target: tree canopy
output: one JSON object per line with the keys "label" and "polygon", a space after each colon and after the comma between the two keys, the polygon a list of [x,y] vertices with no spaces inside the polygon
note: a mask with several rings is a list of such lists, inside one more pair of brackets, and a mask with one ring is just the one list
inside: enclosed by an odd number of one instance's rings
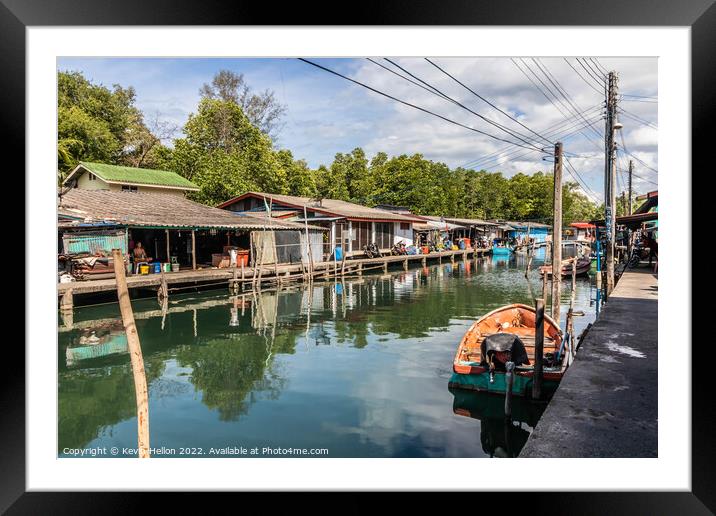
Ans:
{"label": "tree canopy", "polygon": [[[200,186],[200,191],[190,195],[199,202],[214,205],[251,190],[311,197],[340,199],[370,206],[388,204],[408,207],[413,213],[468,218],[499,219],[549,222],[552,217],[552,172],[520,173],[508,178],[501,173],[461,168],[450,169],[447,165],[427,159],[421,154],[393,156],[380,152],[369,158],[362,148],[337,153],[330,164],[311,169],[304,160],[294,158],[290,150],[276,148],[270,133],[279,126],[285,108],[276,102],[270,90],[255,96],[241,75],[222,70],[200,90],[201,98],[195,112],[190,115],[179,136],[169,147],[162,144],[175,131],[157,119],[146,125],[143,113],[136,107],[134,89],[114,85],[112,89],[93,84],[77,72],[58,72],[58,170],[60,179],[81,160],[157,168],[175,171]],[[563,189],[563,214],[565,223],[599,217],[600,209],[580,191],[577,183],[565,182]]]}

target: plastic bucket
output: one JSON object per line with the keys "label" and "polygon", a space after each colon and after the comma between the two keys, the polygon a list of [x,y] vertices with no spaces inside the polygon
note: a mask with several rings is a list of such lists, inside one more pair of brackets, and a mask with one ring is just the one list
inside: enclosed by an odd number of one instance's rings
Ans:
{"label": "plastic bucket", "polygon": [[162,272],[161,265],[161,263],[159,262],[154,262],[153,264],[152,262],[153,273],[158,274]]}
{"label": "plastic bucket", "polygon": [[171,266],[171,271],[174,272],[178,272],[180,269],[180,267],[178,263],[172,263]]}
{"label": "plastic bucket", "polygon": [[337,261],[341,261],[343,255],[341,246],[336,246],[334,254],[335,256],[335,260]]}
{"label": "plastic bucket", "polygon": [[148,266],[150,265],[140,265],[139,267],[139,271],[141,275],[145,275],[149,274],[150,267]]}

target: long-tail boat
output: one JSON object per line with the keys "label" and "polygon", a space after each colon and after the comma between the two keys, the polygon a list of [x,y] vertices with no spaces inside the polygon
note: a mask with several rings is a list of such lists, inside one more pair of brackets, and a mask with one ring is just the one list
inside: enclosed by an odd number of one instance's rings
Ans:
{"label": "long-tail boat", "polygon": [[[531,392],[534,372],[535,348],[535,309],[523,304],[511,304],[489,312],[471,325],[459,343],[453,365],[453,374],[449,383],[449,387],[477,390],[504,394],[506,390],[506,363],[511,362],[515,363],[512,392],[515,396],[525,396]],[[543,365],[543,391],[548,392],[556,387],[573,359],[573,349],[570,337],[564,336],[558,324],[551,317],[544,315]]]}

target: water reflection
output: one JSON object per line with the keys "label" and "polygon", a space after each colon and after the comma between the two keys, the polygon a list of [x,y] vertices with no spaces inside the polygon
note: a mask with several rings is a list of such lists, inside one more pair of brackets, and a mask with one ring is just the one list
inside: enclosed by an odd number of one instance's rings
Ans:
{"label": "water reflection", "polygon": [[[503,263],[489,259],[451,263],[342,281],[315,282],[310,288],[298,287],[228,296],[222,291],[174,296],[158,308],[154,299],[132,301],[149,382],[151,445],[171,447],[280,446],[328,448],[330,457],[443,456],[491,456],[516,451],[532,424],[527,420],[507,432],[494,430],[496,418],[465,418],[455,407],[474,412],[475,402],[459,402],[447,388],[455,348],[461,336],[475,318],[505,303],[533,301],[519,257]],[[72,327],[59,326],[59,455],[66,448],[136,445],[136,417],[132,376],[116,304],[77,309]],[[590,292],[588,280],[578,279],[577,308],[589,313]],[[99,344],[86,341],[93,334],[105,347],[123,351],[76,356],[77,350]],[[578,331],[592,319],[583,316],[575,322]],[[563,303],[569,303],[569,288],[563,290]]]}
{"label": "water reflection", "polygon": [[488,393],[476,392],[457,389],[449,389],[454,396],[453,405],[453,412],[458,415],[475,419],[480,421],[480,441],[484,452],[491,457],[517,457],[524,446],[531,431],[538,421],[547,405],[543,402],[534,402],[530,400],[517,397],[513,399],[511,419],[505,418],[504,409],[504,397]]}

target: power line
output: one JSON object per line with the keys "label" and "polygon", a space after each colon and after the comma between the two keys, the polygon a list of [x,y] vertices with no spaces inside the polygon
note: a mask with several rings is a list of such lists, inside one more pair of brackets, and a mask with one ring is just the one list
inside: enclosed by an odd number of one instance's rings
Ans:
{"label": "power line", "polygon": [[597,67],[593,67],[590,63],[586,58],[582,58],[582,59],[589,69],[593,71],[597,77],[601,80],[604,80],[604,73],[603,75],[601,71],[599,71]]}
{"label": "power line", "polygon": [[600,63],[597,58],[591,58],[590,56],[589,60],[593,62],[600,72],[601,72],[605,75],[608,75],[608,70],[604,67]]}
{"label": "power line", "polygon": [[[582,109],[576,103],[566,91],[566,90],[559,82],[549,70],[546,64],[542,63],[539,59],[532,59],[540,69],[555,87],[560,94],[564,97],[567,102],[578,116]],[[602,139],[602,134],[598,131],[590,123],[590,126],[598,137]]]}
{"label": "power line", "polygon": [[591,199],[598,204],[599,200],[599,196],[589,187],[585,180],[581,177],[572,164],[568,157],[564,159],[567,165],[567,170],[572,176],[580,185],[584,191],[586,195],[593,198]]}
{"label": "power line", "polygon": [[365,58],[369,61],[374,64],[395,75],[423,89],[427,91],[432,94],[436,94],[434,91],[419,83],[413,80],[408,77],[406,77],[384,65],[370,58]]}
{"label": "power line", "polygon": [[[475,161],[478,161],[474,165],[470,165],[469,168],[475,168],[479,167],[486,170],[494,167],[500,164],[501,160],[504,158],[510,158],[510,160],[515,161],[536,151],[530,150],[526,152],[520,152],[520,149],[514,149],[502,155],[499,155],[493,158],[486,159],[482,158]],[[562,134],[556,138],[564,142],[574,135],[578,134],[581,128],[578,129],[570,133]],[[515,156],[515,152],[519,152],[521,153]],[[584,122],[578,121],[578,125]],[[463,168],[467,168],[466,164]]]}
{"label": "power line", "polygon": [[[562,106],[565,107],[570,114],[568,115],[546,94],[544,90],[531,79],[522,69],[515,60],[511,58],[512,61],[518,68],[559,112],[565,119],[569,119],[572,114],[570,110],[564,104],[551,90],[529,66],[525,61],[521,59],[523,64],[538,80],[545,88],[548,92],[552,94],[557,101],[559,101]],[[601,149],[601,145],[590,137],[583,133],[582,134]],[[596,135],[601,138],[601,134],[595,131]]]}
{"label": "power line", "polygon": [[606,85],[604,79],[600,78],[598,74],[595,76],[591,68],[588,68],[579,58],[575,58],[578,64],[586,71],[588,76],[596,82],[598,86],[605,88]]}
{"label": "power line", "polygon": [[429,59],[427,58],[423,58],[428,62],[474,95],[488,104],[521,126],[551,145],[555,144],[542,135],[534,131],[530,128],[482,96],[474,91],[438,65]]}
{"label": "power line", "polygon": [[[658,174],[658,170],[654,169],[639,158],[631,153],[626,146],[623,133],[621,135],[622,146],[625,153],[626,153],[645,167],[653,172]],[[633,173],[637,177],[644,180],[656,185],[657,183],[651,181]]]}
{"label": "power line", "polygon": [[[584,122],[578,120],[570,120],[566,121],[562,120],[548,127],[543,130],[544,134],[555,140],[561,139],[565,139],[565,132],[577,127],[581,129]],[[488,163],[492,157],[505,153],[505,157],[520,151],[520,149],[513,149],[508,151],[509,146],[505,146],[493,152],[464,164],[463,167],[472,166],[477,166],[481,163]],[[601,110],[601,106],[598,105],[584,112],[585,115],[596,110]],[[602,118],[600,113],[597,118]]]}
{"label": "power line", "polygon": [[599,58],[590,58],[590,60],[592,60],[598,68],[600,71],[606,75],[608,75],[608,70],[603,66],[601,64],[598,59]]}
{"label": "power line", "polygon": [[530,137],[510,130],[504,126],[476,112],[444,93],[436,87],[424,80],[418,77],[403,67],[388,58],[383,58],[388,62],[395,66],[409,75],[419,81],[432,90],[439,96],[466,110],[476,116],[510,135],[528,145],[531,145],[536,147],[533,142],[525,139]]}
{"label": "power line", "polygon": [[601,91],[584,77],[566,58],[563,58],[564,60],[575,72],[584,82],[598,93],[603,96],[604,92],[605,91]]}
{"label": "power line", "polygon": [[509,141],[491,134],[463,124],[431,111],[406,101],[400,99],[347,76],[304,58],[297,58],[299,60],[337,76],[363,87],[380,95],[395,101],[441,119],[452,124],[506,143],[520,147],[529,148],[514,142]]}
{"label": "power line", "polygon": [[627,117],[635,121],[653,128],[658,130],[658,126],[652,122],[646,120],[625,109],[620,107],[618,111]]}

